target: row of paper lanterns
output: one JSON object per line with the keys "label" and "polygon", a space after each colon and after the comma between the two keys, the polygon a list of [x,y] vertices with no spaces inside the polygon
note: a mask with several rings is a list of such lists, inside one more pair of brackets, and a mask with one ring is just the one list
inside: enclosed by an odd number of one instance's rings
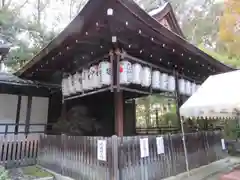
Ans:
{"label": "row of paper lanterns", "polygon": [[[153,90],[157,90],[168,91],[172,92],[175,91],[175,77],[161,72],[157,70],[151,70],[151,68],[142,65],[138,63],[133,64],[128,61],[124,60],[120,62],[120,77],[119,75],[121,85],[127,85],[132,84],[139,85],[145,88],[149,88],[151,85]],[[110,86],[112,79],[112,70],[111,63],[107,61],[103,61],[96,65],[91,66],[88,70],[87,68],[79,72],[77,72],[73,75],[69,75],[68,77],[64,77],[62,81],[62,92],[64,96],[67,96],[82,92],[100,88],[104,86]],[[179,83],[179,89],[180,93],[186,95],[190,95],[196,91],[198,87],[195,83],[191,83],[191,82],[180,78]]]}

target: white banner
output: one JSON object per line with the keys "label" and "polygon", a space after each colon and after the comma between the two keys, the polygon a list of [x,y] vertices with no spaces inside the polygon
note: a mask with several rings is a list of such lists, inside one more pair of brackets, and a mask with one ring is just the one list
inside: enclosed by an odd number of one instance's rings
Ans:
{"label": "white banner", "polygon": [[157,152],[157,154],[164,154],[165,152],[164,144],[164,140],[163,137],[156,137]]}
{"label": "white banner", "polygon": [[107,161],[107,151],[106,144],[107,146],[106,140],[98,140],[97,143],[97,159],[101,161]]}
{"label": "white banner", "polygon": [[221,138],[222,150],[226,150],[225,141],[226,140],[222,139]]}
{"label": "white banner", "polygon": [[148,157],[149,155],[149,149],[148,138],[144,138],[140,139],[140,150],[141,158]]}

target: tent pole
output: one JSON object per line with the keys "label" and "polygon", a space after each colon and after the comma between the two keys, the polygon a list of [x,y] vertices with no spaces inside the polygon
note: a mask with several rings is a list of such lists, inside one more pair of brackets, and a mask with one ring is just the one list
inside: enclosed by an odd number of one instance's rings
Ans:
{"label": "tent pole", "polygon": [[188,178],[190,176],[189,165],[188,159],[188,155],[186,145],[185,134],[183,125],[184,119],[185,118],[181,117],[181,124],[182,138],[184,150],[185,159],[187,174],[188,172]]}

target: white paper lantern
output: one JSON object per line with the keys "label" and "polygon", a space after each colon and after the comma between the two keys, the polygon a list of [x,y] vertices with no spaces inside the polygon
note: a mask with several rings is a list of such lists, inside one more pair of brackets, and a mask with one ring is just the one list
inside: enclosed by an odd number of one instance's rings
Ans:
{"label": "white paper lantern", "polygon": [[196,85],[196,92],[200,87],[202,85],[197,84],[199,85]]}
{"label": "white paper lantern", "polygon": [[69,75],[68,80],[68,88],[69,94],[75,94],[76,92],[74,85],[74,80],[72,75]]}
{"label": "white paper lantern", "polygon": [[96,65],[94,65],[90,67],[88,74],[88,81],[89,89],[93,89],[98,87],[99,85],[98,70],[98,66]]}
{"label": "white paper lantern", "polygon": [[191,95],[191,82],[190,81],[186,81],[186,85],[185,83],[186,87],[186,93],[187,95]]}
{"label": "white paper lantern", "polygon": [[191,90],[191,94],[194,94],[196,91],[196,84],[194,83],[192,83]]}
{"label": "white paper lantern", "polygon": [[83,69],[82,72],[82,90],[84,91],[89,90],[88,79],[88,69]]}
{"label": "white paper lantern", "polygon": [[175,91],[175,77],[173,76],[169,76],[168,79],[168,90],[171,92]]}
{"label": "white paper lantern", "polygon": [[179,82],[179,90],[180,94],[181,94],[185,95],[186,93],[186,89],[185,80],[184,79],[180,79]]}
{"label": "white paper lantern", "polygon": [[168,74],[164,73],[162,73],[161,76],[160,80],[161,90],[166,91],[168,90]]}
{"label": "white paper lantern", "polygon": [[64,96],[68,96],[70,94],[68,90],[68,79],[67,78],[63,78],[62,81],[61,85],[62,83],[62,95]]}
{"label": "white paper lantern", "polygon": [[120,62],[120,84],[130,84],[132,81],[133,77],[132,72],[133,74],[132,69],[132,64],[128,61],[124,61],[126,60]]}
{"label": "white paper lantern", "polygon": [[100,80],[99,71],[99,67],[96,65],[92,67],[94,68],[92,69],[93,73],[93,84],[94,88],[100,88],[101,87]]}
{"label": "white paper lantern", "polygon": [[76,92],[79,92],[77,93],[82,92],[83,88],[82,90],[82,74],[78,72],[74,75],[74,85]]}
{"label": "white paper lantern", "polygon": [[142,72],[141,85],[144,87],[149,87],[151,84],[151,78],[152,80],[151,75],[151,69],[148,67],[143,67]]}
{"label": "white paper lantern", "polygon": [[134,63],[132,67],[133,67],[133,76],[132,83],[139,85],[141,84],[141,79],[142,73],[141,75],[142,71],[142,66],[138,63]]}
{"label": "white paper lantern", "polygon": [[152,74],[152,88],[158,90],[161,88],[160,83],[160,79],[161,75],[160,71],[154,70]]}
{"label": "white paper lantern", "polygon": [[101,63],[100,61],[99,68],[100,84],[103,85],[110,85],[111,83],[111,76],[112,72],[111,65],[110,63],[106,61],[102,61]]}

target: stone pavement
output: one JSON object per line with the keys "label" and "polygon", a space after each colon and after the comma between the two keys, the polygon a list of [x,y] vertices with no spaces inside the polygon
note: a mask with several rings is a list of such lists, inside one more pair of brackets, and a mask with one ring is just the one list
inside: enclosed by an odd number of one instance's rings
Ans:
{"label": "stone pavement", "polygon": [[240,158],[233,157],[229,157],[224,159],[210,164],[190,171],[190,176],[188,176],[188,173],[183,173],[179,175],[172,177],[164,179],[166,180],[219,180],[220,175],[229,172],[234,168],[240,165]]}

